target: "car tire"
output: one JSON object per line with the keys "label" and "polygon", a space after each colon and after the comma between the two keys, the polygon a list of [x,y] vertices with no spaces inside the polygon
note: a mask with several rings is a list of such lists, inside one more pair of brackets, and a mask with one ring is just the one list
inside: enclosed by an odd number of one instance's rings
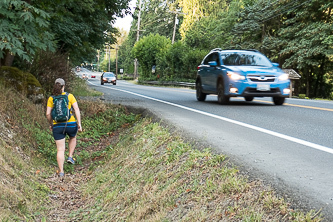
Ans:
{"label": "car tire", "polygon": [[104,85],[104,82],[101,82],[101,85]]}
{"label": "car tire", "polygon": [[113,83],[113,85],[116,85],[116,83]]}
{"label": "car tire", "polygon": [[229,101],[230,97],[225,95],[224,92],[224,86],[223,81],[220,80],[218,83],[217,91],[218,103],[222,105],[225,104],[227,104]]}
{"label": "car tire", "polygon": [[285,100],[285,98],[283,97],[273,97],[273,101],[275,105],[283,105],[283,104]]}
{"label": "car tire", "polygon": [[253,101],[254,97],[249,96],[245,96],[247,97],[244,97],[245,101],[250,101],[248,102]]}
{"label": "car tire", "polygon": [[205,101],[207,94],[205,93],[203,93],[201,82],[202,81],[197,81],[196,86],[196,97],[198,101]]}

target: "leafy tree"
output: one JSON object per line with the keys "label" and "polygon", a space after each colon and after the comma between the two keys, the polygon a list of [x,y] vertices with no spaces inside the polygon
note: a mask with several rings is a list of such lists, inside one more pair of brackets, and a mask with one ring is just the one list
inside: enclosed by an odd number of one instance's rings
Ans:
{"label": "leafy tree", "polygon": [[57,47],[61,52],[69,54],[72,61],[76,63],[80,63],[83,61],[92,61],[96,56],[96,49],[102,49],[105,42],[113,45],[116,41],[116,36],[119,34],[117,29],[112,26],[115,21],[116,17],[129,12],[128,5],[129,0],[99,0],[95,1],[87,0],[33,0],[34,4],[42,8],[50,14],[50,18],[51,30],[55,35],[57,42]]}
{"label": "leafy tree", "polygon": [[331,77],[326,75],[330,72],[332,76],[332,59],[331,57],[333,53],[332,42],[333,29],[332,25],[333,21],[332,14],[333,3],[322,0],[314,0],[306,4],[302,5],[289,13],[288,19],[284,22],[284,26],[280,31],[280,35],[283,40],[281,44],[283,48],[281,55],[287,57],[284,64],[284,67],[295,67],[301,72],[303,77],[302,80],[307,96],[312,97],[322,96],[326,97],[328,92],[332,90],[332,84],[328,85],[328,81]]}
{"label": "leafy tree", "polygon": [[0,65],[11,66],[15,55],[19,56],[24,60],[30,60],[38,50],[54,50],[54,36],[49,31],[49,14],[44,11],[33,6],[24,1],[18,0],[2,0],[0,3],[0,17],[1,21],[0,26]]}
{"label": "leafy tree", "polygon": [[[140,22],[140,36],[147,36],[151,34],[158,34],[166,37],[172,39],[174,27],[175,19],[175,14],[177,11],[177,5],[173,1],[163,0],[142,0]],[[138,21],[138,16],[139,10],[136,10],[134,14],[133,27],[136,32]],[[179,39],[179,33],[175,39]]]}
{"label": "leafy tree", "polygon": [[208,52],[208,50],[203,50],[192,48],[187,45],[182,41],[178,41],[171,45],[168,49],[164,57],[159,59],[160,62],[158,68],[161,77],[169,80],[188,81],[195,80],[196,75],[197,71],[197,67],[200,63],[203,58]]}
{"label": "leafy tree", "polygon": [[179,0],[179,6],[181,7],[184,14],[184,20],[181,26],[180,31],[181,35],[183,39],[186,37],[188,31],[191,30],[192,26],[198,21],[205,17],[211,17],[211,19],[213,19],[217,17],[221,12],[227,10],[231,1],[229,0],[213,0],[209,1],[199,0]]}
{"label": "leafy tree", "polygon": [[0,3],[0,16],[1,20],[0,33],[0,54],[3,63],[10,65],[15,55],[19,56],[26,60],[30,59],[34,55],[37,50],[58,50],[62,53],[70,56],[71,60],[76,63],[80,63],[86,60],[91,61],[96,55],[96,50],[103,47],[104,42],[108,42],[112,44],[116,41],[117,30],[111,26],[115,22],[116,16],[121,16],[129,12],[128,7],[129,0],[98,0],[94,1],[90,0],[28,0],[24,1],[18,0],[2,0]]}
{"label": "leafy tree", "polygon": [[146,78],[151,78],[151,72],[152,68],[154,65],[158,66],[165,56],[166,53],[171,44],[171,41],[165,37],[158,34],[153,35],[152,33],[151,35],[143,37],[142,39],[137,42],[132,50],[132,53],[133,57],[137,58],[141,67],[142,71],[142,75],[139,77]]}
{"label": "leafy tree", "polygon": [[133,47],[134,43],[133,39],[127,38],[119,48],[119,67],[125,68],[124,69],[124,73],[126,74],[130,74],[134,73],[134,58],[131,52],[131,51]]}

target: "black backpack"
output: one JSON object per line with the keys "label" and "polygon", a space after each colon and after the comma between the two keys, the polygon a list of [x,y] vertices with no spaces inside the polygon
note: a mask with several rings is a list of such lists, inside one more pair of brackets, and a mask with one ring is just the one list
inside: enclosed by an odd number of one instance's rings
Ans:
{"label": "black backpack", "polygon": [[71,114],[69,108],[69,101],[68,97],[69,93],[65,92],[67,93],[64,95],[62,95],[52,96],[53,100],[54,106],[51,112],[52,119],[57,122],[65,122],[69,120],[71,116]]}

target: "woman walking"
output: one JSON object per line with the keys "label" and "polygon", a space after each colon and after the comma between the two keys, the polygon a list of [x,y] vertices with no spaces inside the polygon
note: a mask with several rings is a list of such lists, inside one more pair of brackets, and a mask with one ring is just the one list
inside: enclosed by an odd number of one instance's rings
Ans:
{"label": "woman walking", "polygon": [[[77,131],[82,131],[81,123],[80,110],[77,101],[73,95],[65,92],[65,81],[59,77],[55,82],[53,90],[53,96],[50,96],[47,103],[46,117],[50,125],[50,129],[53,133],[53,136],[55,140],[57,149],[57,161],[59,169],[59,177],[64,178],[64,171],[65,149],[66,145],[65,143],[66,135],[70,136],[69,137],[69,141],[68,145],[69,149],[69,156],[66,161],[71,164],[76,164],[73,158],[73,154],[76,146],[76,137]],[[52,116],[52,109],[53,109],[56,96],[60,96],[58,95],[63,95],[67,96],[68,106],[69,111],[70,109],[70,114],[68,119],[64,121],[55,121]],[[76,118],[72,115],[72,109],[73,107]]]}

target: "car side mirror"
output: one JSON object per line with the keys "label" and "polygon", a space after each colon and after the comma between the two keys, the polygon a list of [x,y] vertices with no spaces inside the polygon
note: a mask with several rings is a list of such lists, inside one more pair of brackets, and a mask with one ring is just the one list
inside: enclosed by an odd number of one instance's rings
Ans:
{"label": "car side mirror", "polygon": [[211,61],[207,63],[211,66],[217,66],[217,62],[215,61]]}
{"label": "car side mirror", "polygon": [[271,64],[275,67],[279,67],[279,64],[277,63],[273,63]]}

